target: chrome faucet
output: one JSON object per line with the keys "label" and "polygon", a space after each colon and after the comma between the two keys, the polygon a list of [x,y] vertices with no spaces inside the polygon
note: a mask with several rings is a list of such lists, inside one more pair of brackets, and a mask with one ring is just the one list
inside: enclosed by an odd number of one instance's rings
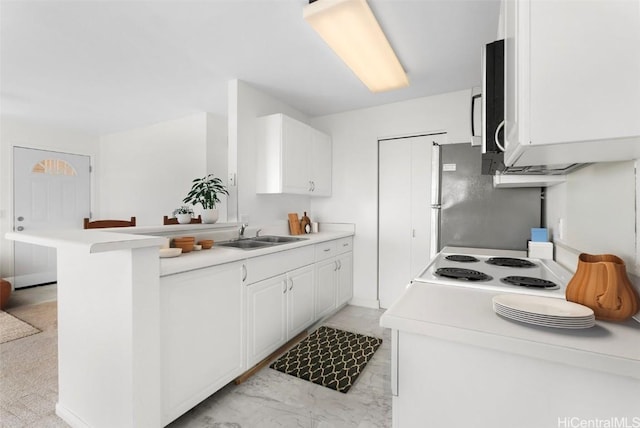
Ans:
{"label": "chrome faucet", "polygon": [[257,229],[256,233],[256,237],[260,237],[259,236],[262,230],[260,227],[259,229]]}
{"label": "chrome faucet", "polygon": [[239,238],[243,238],[245,230],[248,225],[244,223],[242,223],[239,232]]}

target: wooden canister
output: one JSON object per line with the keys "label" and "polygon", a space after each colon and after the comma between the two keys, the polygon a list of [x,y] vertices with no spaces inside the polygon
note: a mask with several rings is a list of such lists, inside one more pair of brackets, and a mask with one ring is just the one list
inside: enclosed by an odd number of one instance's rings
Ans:
{"label": "wooden canister", "polygon": [[593,255],[582,253],[579,257],[577,270],[567,286],[566,293],[566,300],[590,307],[594,312],[597,319],[612,321],[623,321],[637,313],[640,300],[627,275],[625,265],[622,259],[614,255],[609,254],[599,255]]}

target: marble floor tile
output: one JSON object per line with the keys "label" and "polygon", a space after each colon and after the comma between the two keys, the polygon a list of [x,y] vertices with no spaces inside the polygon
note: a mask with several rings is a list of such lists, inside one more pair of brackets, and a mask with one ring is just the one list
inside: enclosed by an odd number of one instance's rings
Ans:
{"label": "marble floor tile", "polygon": [[383,342],[350,391],[345,394],[265,367],[241,385],[230,384],[204,401],[171,424],[171,428],[185,427],[202,428],[248,428],[293,427],[316,428],[387,428],[391,426],[390,357],[390,332],[379,326],[379,318],[383,311],[352,306],[347,306],[325,322],[324,325],[382,338]]}

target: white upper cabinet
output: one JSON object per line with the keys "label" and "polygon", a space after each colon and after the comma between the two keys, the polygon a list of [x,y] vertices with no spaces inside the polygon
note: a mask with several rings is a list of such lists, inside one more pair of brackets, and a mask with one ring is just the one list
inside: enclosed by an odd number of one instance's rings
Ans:
{"label": "white upper cabinet", "polygon": [[301,122],[282,114],[275,114],[258,118],[259,124],[257,138],[257,178],[256,189],[257,193],[271,193],[304,194],[314,196],[331,196],[331,180],[332,146],[331,137]]}
{"label": "white upper cabinet", "polygon": [[505,162],[508,166],[543,165],[609,161],[640,158],[640,1],[598,0],[581,1],[571,0],[549,1],[506,0],[504,4],[505,64],[506,89],[505,110],[506,147]]}

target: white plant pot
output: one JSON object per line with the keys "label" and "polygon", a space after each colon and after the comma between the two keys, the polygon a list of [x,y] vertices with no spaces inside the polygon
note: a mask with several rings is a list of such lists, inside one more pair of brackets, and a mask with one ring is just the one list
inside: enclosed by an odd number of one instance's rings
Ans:
{"label": "white plant pot", "polygon": [[204,209],[202,212],[202,222],[208,224],[212,224],[218,221],[219,215],[218,209],[214,208],[215,209]]}
{"label": "white plant pot", "polygon": [[176,214],[176,218],[179,224],[188,224],[190,223],[192,218],[191,215],[192,214]]}

